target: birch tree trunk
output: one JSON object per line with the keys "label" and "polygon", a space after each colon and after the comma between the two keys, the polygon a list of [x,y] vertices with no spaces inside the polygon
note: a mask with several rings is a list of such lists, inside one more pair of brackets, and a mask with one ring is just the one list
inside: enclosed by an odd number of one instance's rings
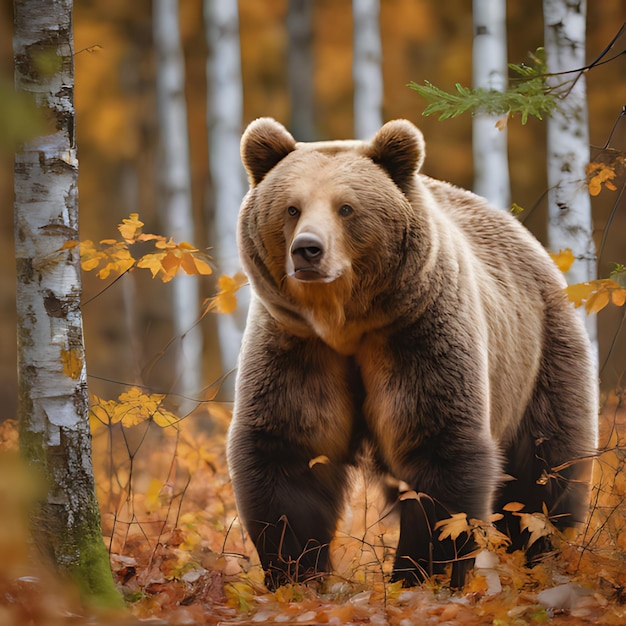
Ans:
{"label": "birch tree trunk", "polygon": [[313,0],[289,0],[288,5],[287,23],[288,37],[288,52],[287,56],[289,89],[291,102],[291,116],[290,129],[294,137],[301,141],[315,141],[314,100],[314,66],[312,50],[313,30]]}
{"label": "birch tree trunk", "polygon": [[[153,20],[154,42],[157,60],[156,79],[160,143],[160,211],[167,235],[179,242],[184,241],[194,243],[195,233],[191,199],[191,184],[187,113],[185,94],[185,71],[179,31],[178,0],[153,0]],[[181,339],[177,356],[176,381],[176,391],[188,398],[178,406],[182,413],[194,406],[188,399],[194,397],[202,387],[202,368],[203,340],[201,326],[196,324],[200,313],[199,283],[197,277],[179,274],[172,280],[172,309],[174,334]]]}
{"label": "birch tree trunk", "polygon": [[[565,96],[560,101],[560,109],[555,111],[547,120],[549,206],[548,245],[554,251],[570,247],[576,259],[566,277],[570,284],[596,279],[596,258],[592,222],[590,197],[585,183],[585,168],[590,159],[585,76],[581,72],[573,86],[568,81]],[[573,3],[563,0],[543,0],[544,34],[547,68],[549,73],[567,72],[585,66],[586,0]],[[597,350],[597,321],[595,316],[586,316],[583,312],[589,335]],[[552,85],[559,85],[572,76],[555,76],[549,80]]]}
{"label": "birch tree trunk", "polygon": [[[473,87],[501,91],[506,90],[507,82],[506,7],[506,0],[473,0],[473,24],[474,28],[473,49]],[[507,210],[511,205],[507,145],[507,129],[500,130],[495,126],[500,116],[477,112],[473,118],[473,140],[474,192],[489,200],[494,206]]]}
{"label": "birch tree trunk", "polygon": [[383,83],[382,74],[382,49],[379,20],[380,6],[379,0],[352,0],[354,39],[353,52],[354,112],[354,125],[355,139],[366,139],[372,137],[382,126]]}
{"label": "birch tree trunk", "polygon": [[[213,193],[213,255],[220,272],[231,275],[240,269],[236,240],[236,227],[239,208],[246,189],[244,172],[239,153],[243,107],[238,8],[237,2],[226,2],[222,0],[204,0],[204,15],[206,38],[208,48],[207,73],[207,118],[210,168]],[[247,306],[244,293],[239,292],[239,305],[236,313],[218,316],[218,333],[220,344],[223,371],[228,372],[236,367],[243,331]],[[232,375],[225,385],[225,393],[231,395],[234,381]]]}
{"label": "birch tree trunk", "polygon": [[85,360],[80,303],[81,283],[78,249],[78,218],[77,189],[78,167],[75,142],[73,95],[74,80],[73,61],[72,0],[17,0],[14,4],[15,87],[34,96],[43,115],[50,120],[49,133],[25,144],[15,155],[15,235],[17,278],[19,415],[20,446],[24,457],[45,476],[48,491],[32,513],[31,524],[36,546],[63,572],[75,580],[84,595],[108,604],[122,603],[113,583],[107,552],[103,542],[92,467]]}

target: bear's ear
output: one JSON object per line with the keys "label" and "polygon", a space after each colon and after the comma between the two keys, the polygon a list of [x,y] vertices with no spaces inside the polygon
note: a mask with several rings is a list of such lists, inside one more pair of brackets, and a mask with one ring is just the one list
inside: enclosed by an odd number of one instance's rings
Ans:
{"label": "bear's ear", "polygon": [[415,173],[419,171],[423,163],[425,154],[425,146],[422,133],[410,122],[406,120],[395,120],[385,124],[374,137],[366,151],[366,155],[379,165],[385,169],[401,190],[406,191],[411,185]]}
{"label": "bear's ear", "polygon": [[271,118],[259,118],[248,125],[242,137],[240,147],[242,161],[248,175],[252,187],[258,185],[269,171],[281,160],[295,149],[296,143],[291,134],[279,123]]}

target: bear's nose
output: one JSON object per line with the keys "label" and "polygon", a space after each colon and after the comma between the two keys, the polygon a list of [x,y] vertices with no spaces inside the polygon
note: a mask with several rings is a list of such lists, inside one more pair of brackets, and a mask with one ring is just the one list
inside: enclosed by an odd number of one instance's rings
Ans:
{"label": "bear's nose", "polygon": [[319,237],[310,233],[303,233],[296,236],[291,247],[291,254],[297,270],[303,261],[309,264],[314,264],[320,261],[324,251],[323,243]]}

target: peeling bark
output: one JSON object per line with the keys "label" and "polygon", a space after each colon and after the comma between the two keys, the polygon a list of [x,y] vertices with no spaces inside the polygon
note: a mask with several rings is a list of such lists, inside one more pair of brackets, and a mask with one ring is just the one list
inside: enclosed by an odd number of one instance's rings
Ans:
{"label": "peeling bark", "polygon": [[64,244],[78,242],[78,209],[77,198],[78,166],[74,133],[72,0],[16,0],[14,7],[14,43],[16,88],[33,95],[43,116],[49,121],[48,132],[27,143],[16,153],[14,177],[15,196],[14,215],[17,276],[18,348],[18,412],[22,456],[45,477],[48,490],[31,514],[32,531],[36,546],[62,573],[67,574],[77,583],[86,600],[117,606],[122,602],[114,586],[106,550],[102,537],[92,469],[85,359],[82,329],[80,267],[77,247],[63,248]]}
{"label": "peeling bark", "polygon": [[[547,120],[549,205],[548,246],[553,251],[568,248],[572,250],[576,260],[566,277],[570,284],[589,281],[596,278],[596,259],[590,199],[585,182],[586,177],[585,168],[590,159],[588,117],[585,76],[580,74],[574,84],[566,83],[565,87],[556,87],[564,96],[560,102],[560,109],[555,111]],[[544,0],[544,33],[547,68],[548,72],[554,74],[571,71],[585,66],[586,4],[584,0],[575,3],[567,0]],[[582,311],[590,338],[597,348],[597,326],[596,315],[588,316]],[[551,78],[550,83],[555,87],[575,75],[559,75]]]}

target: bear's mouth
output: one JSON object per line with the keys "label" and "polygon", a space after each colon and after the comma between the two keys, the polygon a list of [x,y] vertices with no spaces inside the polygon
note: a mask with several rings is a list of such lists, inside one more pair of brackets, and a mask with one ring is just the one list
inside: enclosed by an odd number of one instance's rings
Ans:
{"label": "bear's mouth", "polygon": [[333,280],[333,278],[328,276],[327,274],[314,267],[300,267],[302,268],[295,269],[291,276],[297,280],[303,282],[329,282]]}

